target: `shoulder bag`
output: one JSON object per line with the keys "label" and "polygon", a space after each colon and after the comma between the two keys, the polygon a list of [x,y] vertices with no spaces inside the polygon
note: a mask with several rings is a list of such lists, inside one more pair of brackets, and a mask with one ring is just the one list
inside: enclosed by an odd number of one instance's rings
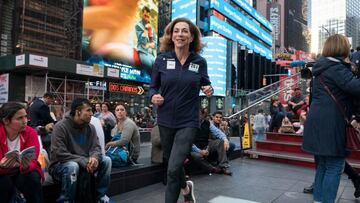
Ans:
{"label": "shoulder bag", "polygon": [[328,87],[324,82],[323,79],[322,74],[320,77],[320,82],[324,87],[328,93],[332,98],[335,102],[342,113],[345,119],[346,123],[346,149],[350,151],[356,151],[360,150],[360,133],[351,125],[351,121],[348,119],[344,110],[337,100]]}

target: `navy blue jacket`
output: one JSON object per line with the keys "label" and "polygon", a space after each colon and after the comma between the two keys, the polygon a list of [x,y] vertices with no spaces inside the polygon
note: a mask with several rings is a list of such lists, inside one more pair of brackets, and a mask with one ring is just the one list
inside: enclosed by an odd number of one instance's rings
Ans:
{"label": "navy blue jacket", "polygon": [[354,52],[351,56],[351,61],[354,63],[360,68],[360,51],[358,51]]}
{"label": "navy blue jacket", "polygon": [[152,80],[150,86],[149,95],[151,99],[154,94],[160,93],[164,98],[164,103],[158,107],[157,114],[158,116],[157,121],[159,125],[171,128],[177,128],[192,127],[199,128],[200,125],[199,120],[199,107],[200,103],[199,94],[201,86],[210,85],[210,81],[207,72],[207,64],[205,59],[196,53],[191,53],[184,64],[182,66],[177,58],[175,52],[169,52],[158,55],[155,61],[152,72]]}
{"label": "navy blue jacket", "polygon": [[312,101],[310,107],[309,114],[305,123],[304,130],[304,139],[302,147],[304,151],[308,152],[315,155],[342,157],[346,157],[347,153],[345,149],[345,130],[346,124],[345,119],[339,108],[320,82],[320,77],[323,77],[323,80],[342,107],[344,108],[348,117],[354,112],[353,105],[353,101],[355,97],[360,95],[360,80],[351,72],[350,65],[344,62],[339,58],[331,60],[322,56],[316,63],[313,68],[313,75],[316,77],[313,79],[312,94]]}
{"label": "navy blue jacket", "polygon": [[29,115],[28,115],[30,122],[30,126],[34,128],[35,128],[38,126],[44,126],[50,123],[53,123],[54,121],[51,116],[50,113],[50,109],[48,105],[46,105],[44,101],[38,98],[33,101],[29,108]]}

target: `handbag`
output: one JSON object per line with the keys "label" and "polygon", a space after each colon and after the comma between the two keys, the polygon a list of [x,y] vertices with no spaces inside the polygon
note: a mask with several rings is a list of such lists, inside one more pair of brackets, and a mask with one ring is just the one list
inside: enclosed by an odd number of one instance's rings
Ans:
{"label": "handbag", "polygon": [[346,134],[346,149],[350,151],[356,151],[360,150],[360,134],[351,124],[351,123],[347,117],[345,112],[344,110],[335,97],[331,92],[327,85],[323,82],[323,78],[324,77],[320,76],[320,82],[324,87],[328,93],[332,98],[335,102],[342,113],[345,119],[346,123],[345,136]]}

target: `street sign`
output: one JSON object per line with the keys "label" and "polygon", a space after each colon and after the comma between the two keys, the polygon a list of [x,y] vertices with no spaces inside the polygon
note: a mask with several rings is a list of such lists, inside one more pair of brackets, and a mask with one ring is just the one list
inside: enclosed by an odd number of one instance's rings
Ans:
{"label": "street sign", "polygon": [[122,84],[110,82],[109,85],[109,92],[118,92],[131,94],[135,94],[142,95],[144,92],[144,90],[142,86],[138,86],[125,84]]}

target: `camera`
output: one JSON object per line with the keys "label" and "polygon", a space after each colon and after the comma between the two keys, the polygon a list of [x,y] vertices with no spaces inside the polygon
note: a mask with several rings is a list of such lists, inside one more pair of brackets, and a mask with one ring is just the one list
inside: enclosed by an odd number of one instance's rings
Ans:
{"label": "camera", "polygon": [[305,67],[303,69],[302,68],[300,72],[302,80],[303,79],[312,79],[312,67],[313,67],[315,62],[309,62],[307,63],[306,63]]}

